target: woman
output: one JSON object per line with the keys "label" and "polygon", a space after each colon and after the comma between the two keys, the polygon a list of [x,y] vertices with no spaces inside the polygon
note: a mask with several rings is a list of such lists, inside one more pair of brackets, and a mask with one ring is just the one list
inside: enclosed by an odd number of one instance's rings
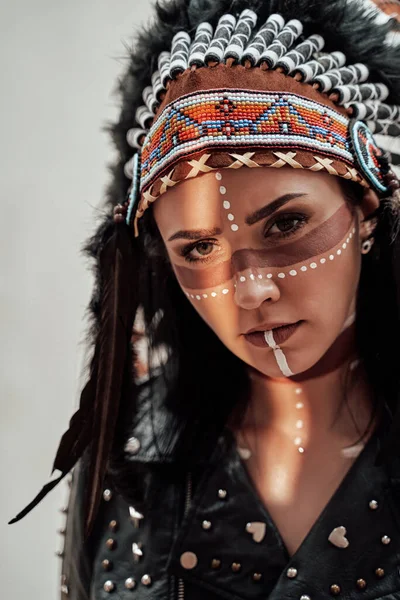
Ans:
{"label": "woman", "polygon": [[[253,598],[320,600],[331,597],[400,600],[398,561],[400,550],[399,467],[397,446],[399,379],[395,340],[399,337],[397,230],[400,209],[399,182],[388,161],[398,161],[380,150],[367,126],[395,137],[399,130],[399,47],[394,22],[364,3],[340,0],[323,5],[306,2],[219,1],[203,2],[182,0],[157,8],[158,19],[148,32],[142,34],[121,88],[123,103],[120,121],[111,129],[120,155],[109,194],[110,214],[86,249],[97,261],[97,285],[93,300],[95,346],[89,381],[82,394],[80,406],[60,444],[54,465],[64,475],[75,467],[67,521],[62,580],[62,596],[77,599],[124,598],[183,599]],[[143,322],[149,349],[147,377],[139,366],[131,331]],[[48,484],[21,517],[57,483]]]}

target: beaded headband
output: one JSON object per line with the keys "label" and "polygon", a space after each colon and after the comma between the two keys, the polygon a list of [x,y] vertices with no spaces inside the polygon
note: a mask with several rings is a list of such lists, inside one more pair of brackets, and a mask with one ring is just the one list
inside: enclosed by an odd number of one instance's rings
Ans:
{"label": "beaded headband", "polygon": [[267,166],[277,168],[285,166],[327,172],[375,189],[382,196],[389,192],[381,162],[382,154],[366,122],[379,133],[381,127],[398,132],[400,121],[400,107],[383,103],[389,97],[389,88],[383,83],[369,81],[369,68],[363,64],[346,64],[346,56],[340,51],[323,54],[324,40],[318,33],[302,40],[303,25],[295,18],[286,23],[281,15],[274,14],[256,31],[257,14],[250,10],[244,10],[237,20],[231,13],[221,17],[215,30],[207,23],[200,23],[193,40],[187,32],[181,31],[173,38],[171,52],[161,52],[158,61],[158,71],[152,75],[152,84],[143,90],[144,106],[138,107],[135,119],[140,126],[130,129],[126,139],[137,152],[125,167],[126,176],[133,178],[130,194],[128,222],[135,216],[135,232],[137,236],[137,222],[149,205],[177,183],[214,169]]}

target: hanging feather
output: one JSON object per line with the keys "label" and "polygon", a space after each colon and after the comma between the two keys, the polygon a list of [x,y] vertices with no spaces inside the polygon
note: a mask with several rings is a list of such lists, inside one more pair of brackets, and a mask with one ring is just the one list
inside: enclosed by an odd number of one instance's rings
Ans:
{"label": "hanging feather", "polygon": [[202,22],[197,28],[194,41],[191,47],[188,61],[189,67],[201,67],[205,65],[205,56],[213,36],[213,28],[208,22]]}
{"label": "hanging feather", "polygon": [[239,18],[233,35],[225,51],[224,55],[225,61],[231,59],[238,63],[242,57],[244,49],[249,41],[253,30],[257,23],[257,15],[253,10],[245,9],[241,14]]}
{"label": "hanging feather", "polygon": [[293,44],[303,32],[303,25],[298,19],[291,19],[284,27],[273,42],[262,54],[260,58],[260,63],[266,63],[270,69],[274,68],[281,57],[291,48]]}
{"label": "hanging feather", "polygon": [[306,82],[313,80],[317,76],[331,70],[339,68],[345,65],[346,61],[346,57],[341,51],[334,51],[334,52],[322,55],[317,58],[297,67],[294,71],[293,74],[296,79]]}
{"label": "hanging feather", "polygon": [[230,14],[226,14],[220,18],[213,38],[205,56],[205,60],[206,64],[211,63],[221,63],[223,59],[225,50],[231,38],[232,33],[236,24],[236,20],[234,16]]}
{"label": "hanging feather", "polygon": [[109,237],[100,255],[101,289],[100,323],[90,370],[90,377],[81,394],[79,408],[70,421],[69,429],[63,434],[53,465],[53,472],[58,469],[62,475],[45,485],[33,501],[9,523],[15,523],[31,511],[71,470],[82,455],[86,448],[90,447],[90,462],[86,509],[86,535],[90,532],[102,494],[102,488],[107,462],[113,439],[123,378],[127,364],[134,317],[137,307],[134,302],[133,291],[134,273],[133,238],[131,230],[125,223],[117,224],[112,223],[104,235]]}
{"label": "hanging feather", "polygon": [[259,62],[262,54],[272,43],[284,26],[285,22],[282,16],[278,14],[272,14],[258,32],[255,36],[250,45],[245,48],[242,58],[242,64],[249,62],[251,67],[256,66]]}
{"label": "hanging feather", "polygon": [[324,46],[325,42],[321,35],[316,34],[311,36],[286,54],[276,63],[276,68],[282,69],[285,74],[291,73],[295,68],[309,60],[313,54],[320,51]]}

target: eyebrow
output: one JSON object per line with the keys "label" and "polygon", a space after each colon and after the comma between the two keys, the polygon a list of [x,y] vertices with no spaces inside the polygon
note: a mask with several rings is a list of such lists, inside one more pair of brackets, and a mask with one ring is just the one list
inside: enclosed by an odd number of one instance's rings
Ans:
{"label": "eyebrow", "polygon": [[169,242],[178,239],[194,240],[206,237],[210,237],[222,234],[222,229],[217,227],[217,228],[208,229],[188,230],[180,230],[173,234],[168,240]]}
{"label": "eyebrow", "polygon": [[293,199],[301,197],[308,194],[302,193],[289,193],[281,196],[276,199],[270,203],[250,214],[246,216],[245,221],[246,225],[252,225],[256,223],[262,219],[272,214],[281,207]]}

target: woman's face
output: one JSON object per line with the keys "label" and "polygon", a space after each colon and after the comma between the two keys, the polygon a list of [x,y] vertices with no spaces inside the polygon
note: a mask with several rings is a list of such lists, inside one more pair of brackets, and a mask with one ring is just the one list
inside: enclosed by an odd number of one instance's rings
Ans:
{"label": "woman's face", "polygon": [[238,357],[267,376],[280,377],[300,374],[316,365],[338,338],[355,312],[356,294],[361,266],[359,228],[361,212],[345,200],[338,179],[328,174],[294,170],[290,168],[274,169],[263,168],[255,169],[243,168],[239,170],[221,169],[184,182],[169,190],[154,205],[155,218],[166,246],[171,263],[182,290],[201,316],[226,346]]}

